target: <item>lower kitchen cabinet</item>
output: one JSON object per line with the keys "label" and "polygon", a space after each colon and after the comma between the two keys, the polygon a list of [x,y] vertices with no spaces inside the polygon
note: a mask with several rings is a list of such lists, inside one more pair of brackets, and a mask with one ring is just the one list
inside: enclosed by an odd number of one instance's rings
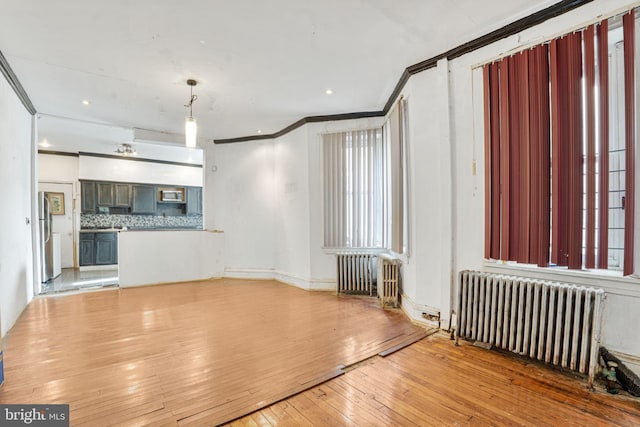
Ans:
{"label": "lower kitchen cabinet", "polygon": [[117,264],[117,233],[96,233],[95,242],[95,253],[96,257],[95,262],[96,265],[104,265]]}
{"label": "lower kitchen cabinet", "polygon": [[117,246],[117,232],[102,232],[90,233],[82,232],[80,235],[80,257],[79,262],[80,266],[97,265],[110,265],[118,263]]}
{"label": "lower kitchen cabinet", "polygon": [[95,265],[95,233],[80,233],[79,246],[79,265],[82,266],[91,265]]}

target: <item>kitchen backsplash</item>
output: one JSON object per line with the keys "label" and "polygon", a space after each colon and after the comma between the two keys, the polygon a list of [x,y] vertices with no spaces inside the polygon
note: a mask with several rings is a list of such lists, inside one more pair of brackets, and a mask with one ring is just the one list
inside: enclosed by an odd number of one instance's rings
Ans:
{"label": "kitchen backsplash", "polygon": [[117,214],[81,214],[81,229],[104,228],[109,228],[113,227],[118,228],[124,227],[131,228],[202,228],[202,215],[175,216],[133,215]]}

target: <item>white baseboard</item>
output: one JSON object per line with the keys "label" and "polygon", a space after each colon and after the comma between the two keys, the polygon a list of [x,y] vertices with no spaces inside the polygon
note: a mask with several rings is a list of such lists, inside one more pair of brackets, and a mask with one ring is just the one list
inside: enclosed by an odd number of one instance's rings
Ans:
{"label": "white baseboard", "polygon": [[109,270],[118,271],[118,264],[111,264],[109,265],[97,265],[81,266],[77,269],[80,271],[96,271]]}
{"label": "white baseboard", "polygon": [[[415,323],[430,327],[437,327],[443,329],[448,329],[449,325],[449,319],[442,317],[443,315],[438,308],[428,306],[419,304],[414,301],[404,293],[401,294],[401,308],[406,315]],[[440,314],[440,322],[428,320],[423,317],[422,313],[436,314],[436,313]]]}
{"label": "white baseboard", "polygon": [[224,277],[229,278],[256,279],[275,279],[275,269],[264,269],[242,268],[225,268],[224,273]]}
{"label": "white baseboard", "polygon": [[336,291],[336,283],[335,279],[322,279],[306,278],[292,274],[278,271],[275,271],[275,280],[307,290],[314,291]]}
{"label": "white baseboard", "polygon": [[305,290],[320,291],[336,291],[336,285],[335,279],[322,279],[308,278],[285,272],[268,269],[236,268],[225,268],[224,277],[229,278],[256,279],[260,279],[277,280],[286,284],[298,287]]}

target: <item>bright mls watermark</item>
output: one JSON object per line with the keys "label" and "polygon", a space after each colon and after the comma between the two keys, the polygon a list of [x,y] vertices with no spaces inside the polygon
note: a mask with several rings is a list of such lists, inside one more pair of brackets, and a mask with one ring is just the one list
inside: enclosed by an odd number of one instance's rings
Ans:
{"label": "bright mls watermark", "polygon": [[62,404],[48,405],[16,404],[0,404],[0,426],[4,426],[11,427],[15,426],[52,427],[69,427],[69,405]]}

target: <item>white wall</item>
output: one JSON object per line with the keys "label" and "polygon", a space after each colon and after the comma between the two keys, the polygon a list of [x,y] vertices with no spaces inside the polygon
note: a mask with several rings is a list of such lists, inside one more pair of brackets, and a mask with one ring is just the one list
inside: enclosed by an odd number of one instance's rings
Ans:
{"label": "white wall", "polygon": [[275,218],[275,234],[276,238],[274,242],[275,260],[275,268],[281,280],[294,283],[303,288],[310,287],[311,271],[310,246],[309,190],[308,186],[309,172],[307,161],[308,155],[308,135],[305,128],[302,127],[274,141],[274,195],[279,201]]}
{"label": "white wall", "polygon": [[205,199],[205,207],[208,218],[206,224],[207,229],[223,230],[226,236],[225,251],[225,275],[232,277],[273,277],[275,269],[275,249],[276,243],[275,220],[280,201],[276,195],[274,168],[274,145],[272,140],[207,146],[205,156],[207,180]]}
{"label": "white wall", "polygon": [[33,254],[31,221],[36,220],[32,216],[32,118],[20,102],[4,78],[0,78],[0,181],[3,185],[3,207],[0,212],[0,319],[2,337],[11,328],[22,311],[33,296]]}
{"label": "white wall", "polygon": [[77,182],[79,174],[79,157],[77,156],[56,155],[46,154],[38,154],[38,181],[57,182]]}
{"label": "white wall", "polygon": [[306,289],[321,290],[335,290],[335,256],[323,251],[323,208],[321,146],[321,133],[370,128],[383,125],[383,118],[374,118],[321,123],[306,125],[277,139],[208,146],[205,150],[205,225],[208,230],[219,229],[225,231],[225,275],[229,277],[245,277],[274,278]]}
{"label": "white wall", "polygon": [[404,259],[402,270],[403,284],[403,297],[402,301],[404,309],[416,319],[421,319],[421,312],[440,313],[442,321],[449,319],[449,305],[450,293],[448,287],[451,271],[451,235],[452,219],[451,190],[452,184],[449,140],[448,93],[446,65],[441,63],[441,67],[428,70],[412,77],[402,93],[408,104],[409,133],[408,137],[410,185],[410,213],[409,257]]}

